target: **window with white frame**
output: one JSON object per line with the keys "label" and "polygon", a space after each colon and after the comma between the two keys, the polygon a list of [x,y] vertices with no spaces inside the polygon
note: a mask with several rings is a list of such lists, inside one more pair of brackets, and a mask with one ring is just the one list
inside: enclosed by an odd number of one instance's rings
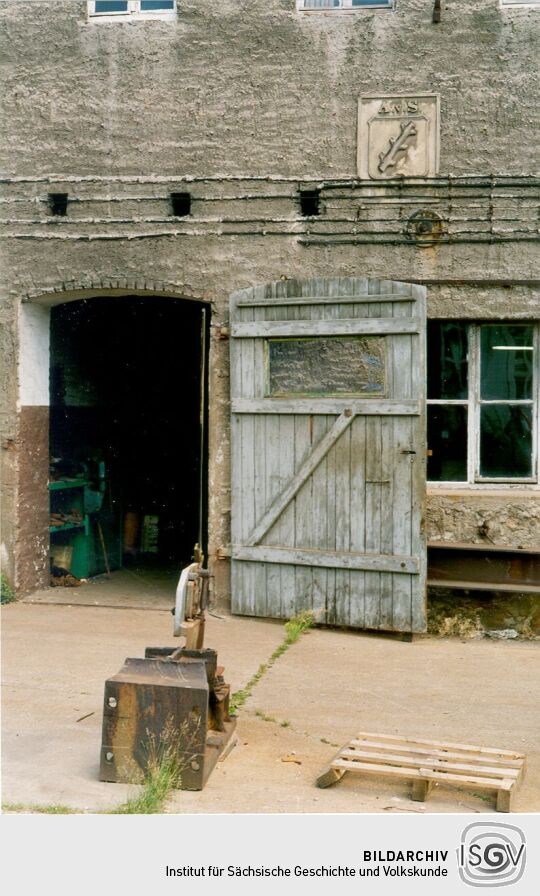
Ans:
{"label": "window with white frame", "polygon": [[346,10],[366,8],[393,8],[395,0],[297,0],[297,8],[300,10]]}
{"label": "window with white frame", "polygon": [[103,18],[125,18],[129,19],[138,18],[150,19],[155,18],[169,18],[174,16],[176,9],[176,0],[88,0],[88,13],[90,17]]}
{"label": "window with white frame", "polygon": [[446,320],[428,322],[428,480],[433,482],[500,483],[537,482],[539,379],[539,350],[540,328],[538,324],[517,322],[480,323]]}

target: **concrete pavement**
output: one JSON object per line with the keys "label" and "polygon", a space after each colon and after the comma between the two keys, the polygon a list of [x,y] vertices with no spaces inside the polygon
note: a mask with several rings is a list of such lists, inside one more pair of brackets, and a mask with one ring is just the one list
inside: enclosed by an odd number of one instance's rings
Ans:
{"label": "concrete pavement", "polygon": [[[348,775],[332,789],[320,790],[313,785],[317,774],[337,749],[360,730],[402,734],[518,750],[528,754],[528,772],[515,800],[516,812],[540,811],[540,716],[537,696],[540,691],[540,643],[421,638],[411,644],[372,635],[318,629],[307,633],[268,670],[239,714],[237,746],[213,774],[202,793],[176,792],[167,811],[187,813],[244,812],[491,812],[492,798],[460,790],[435,788],[426,804],[410,802],[407,783]],[[143,656],[145,646],[173,645],[170,613],[164,609],[118,609],[100,606],[76,606],[83,589],[71,592],[72,605],[12,604],[2,608],[3,722],[3,803],[62,804],[90,812],[119,804],[133,788],[98,781],[103,686],[106,678],[118,671],[126,656]],[[265,662],[284,636],[281,623],[226,616],[219,618],[208,619],[206,645],[216,648],[233,691],[243,687],[261,663]]]}

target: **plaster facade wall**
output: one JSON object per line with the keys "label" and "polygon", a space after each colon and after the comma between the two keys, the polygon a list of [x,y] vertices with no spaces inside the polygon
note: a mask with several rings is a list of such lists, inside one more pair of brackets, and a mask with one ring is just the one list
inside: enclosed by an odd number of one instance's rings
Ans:
{"label": "plaster facade wall", "polygon": [[433,0],[397,0],[395,9],[359,10],[353,14],[297,12],[295,0],[179,0],[177,22],[87,22],[86,0],[6,0],[1,4],[4,57],[8,59],[5,98],[11,128],[3,147],[11,173],[82,173],[243,174],[313,176],[350,176],[355,170],[357,97],[363,93],[433,92],[441,95],[442,132],[441,171],[456,174],[491,173],[528,173],[535,164],[535,149],[531,134],[539,118],[534,73],[537,69],[537,8],[501,8],[498,0],[474,0],[446,5],[439,25],[432,24]]}
{"label": "plaster facade wall", "polygon": [[[533,135],[538,128],[537,65],[540,9],[531,7],[501,9],[498,0],[476,0],[444,7],[440,24],[432,23],[433,0],[398,0],[395,10],[364,10],[348,14],[298,12],[294,0],[180,1],[175,22],[88,22],[84,0],[2,0],[3,118],[10,123],[0,147],[5,174],[0,184],[0,211],[5,233],[0,311],[6,349],[0,403],[4,437],[4,546],[12,566],[16,541],[27,557],[30,543],[41,544],[38,529],[28,534],[28,515],[16,516],[18,472],[28,474],[17,372],[20,303],[51,304],[87,296],[140,294],[181,296],[211,303],[210,406],[210,546],[213,559],[229,539],[228,342],[221,329],[228,323],[228,296],[236,289],[285,277],[369,276],[427,284],[429,316],[477,319],[539,319],[537,152]],[[357,180],[357,107],[360,94],[416,93],[438,93],[441,107],[440,176],[427,181],[370,183]],[[476,519],[487,507],[500,544],[532,546],[540,543],[539,492],[533,488],[509,497],[471,491],[459,498],[438,492],[428,498],[428,536],[438,540],[477,541]],[[429,246],[406,234],[411,215],[428,207],[444,221],[443,238]],[[321,216],[307,219],[300,214],[298,189],[320,187]],[[169,193],[188,190],[193,200],[189,218],[172,217]],[[54,191],[69,193],[68,216],[51,217],[47,196]],[[35,410],[29,424],[34,440],[46,445],[43,418]],[[227,593],[227,563],[216,562],[217,591]]]}

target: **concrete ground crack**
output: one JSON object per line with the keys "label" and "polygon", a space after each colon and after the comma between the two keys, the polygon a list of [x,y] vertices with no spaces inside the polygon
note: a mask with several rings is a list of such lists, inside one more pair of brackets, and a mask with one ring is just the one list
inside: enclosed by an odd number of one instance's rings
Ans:
{"label": "concrete ground crack", "polygon": [[302,731],[294,727],[289,720],[281,720],[267,714],[263,711],[259,709],[254,710],[246,710],[247,714],[260,719],[265,722],[272,723],[282,728],[286,728],[291,732],[311,740],[317,740],[324,744],[331,746],[338,749],[343,745],[331,741],[324,737],[306,731]]}
{"label": "concrete ground crack", "polygon": [[231,695],[230,706],[231,712],[235,714],[246,702],[251,695],[256,685],[274,664],[300,637],[304,632],[313,626],[315,620],[312,611],[306,611],[285,622],[285,638],[273,652],[267,661],[261,664],[257,670],[244,687]]}

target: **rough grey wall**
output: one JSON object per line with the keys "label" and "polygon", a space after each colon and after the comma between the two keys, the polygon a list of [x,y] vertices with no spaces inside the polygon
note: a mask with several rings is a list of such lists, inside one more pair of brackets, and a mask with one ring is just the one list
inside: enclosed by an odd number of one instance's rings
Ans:
{"label": "rough grey wall", "polygon": [[319,176],[348,175],[355,173],[357,97],[362,93],[431,91],[442,94],[442,173],[529,173],[538,164],[531,134],[538,125],[537,70],[538,9],[501,9],[498,0],[473,0],[444,4],[441,23],[432,24],[433,0],[397,0],[396,10],[361,10],[353,14],[301,14],[291,0],[179,0],[177,22],[87,23],[85,0],[7,0],[0,4],[6,77],[5,112],[12,124],[3,148],[8,170],[22,174],[61,172],[195,174],[239,173]]}
{"label": "rough grey wall", "polygon": [[[492,544],[512,546],[532,549],[537,548],[540,542],[540,499],[531,502],[530,495],[522,489],[510,494],[493,489],[492,495],[488,493],[454,492],[438,493],[432,490],[429,496],[429,504],[428,537],[434,541],[451,542],[457,540],[473,544],[483,544],[488,547]],[[479,534],[487,527],[488,537]]]}
{"label": "rough grey wall", "polygon": [[[441,24],[432,24],[433,0],[398,0],[395,12],[367,10],[348,15],[298,13],[293,0],[180,0],[176,22],[88,23],[85,0],[6,0],[0,3],[4,120],[9,123],[0,145],[5,167],[0,207],[6,233],[0,303],[6,362],[0,385],[0,417],[3,427],[4,546],[12,559],[14,545],[18,442],[25,439],[17,417],[16,345],[18,305],[27,296],[43,295],[51,303],[64,300],[71,290],[87,289],[73,295],[124,294],[139,290],[192,297],[212,303],[214,325],[211,351],[210,514],[212,552],[228,541],[229,475],[228,414],[228,344],[219,331],[228,319],[227,297],[235,289],[288,276],[370,276],[427,283],[430,316],[481,318],[539,318],[538,261],[538,181],[531,177],[537,165],[539,8],[501,9],[498,0],[473,0],[443,4]],[[441,176],[435,183],[366,185],[356,181],[356,113],[360,93],[437,92],[441,97]],[[485,498],[470,494],[458,514],[452,496],[430,498],[427,533],[436,539],[442,530],[458,540],[474,540],[474,522]],[[509,505],[501,497],[491,505],[502,544],[540,543],[539,492],[512,505],[519,532],[504,524]],[[410,215],[426,207],[440,214],[444,235],[435,245],[419,247],[405,236]],[[307,219],[299,216],[298,187],[321,184],[321,218]],[[194,198],[190,218],[171,218],[169,192],[188,189]],[[47,193],[69,192],[68,217],[50,216]],[[217,563],[217,590],[226,591],[226,574]],[[460,176],[479,176],[465,185]]]}

